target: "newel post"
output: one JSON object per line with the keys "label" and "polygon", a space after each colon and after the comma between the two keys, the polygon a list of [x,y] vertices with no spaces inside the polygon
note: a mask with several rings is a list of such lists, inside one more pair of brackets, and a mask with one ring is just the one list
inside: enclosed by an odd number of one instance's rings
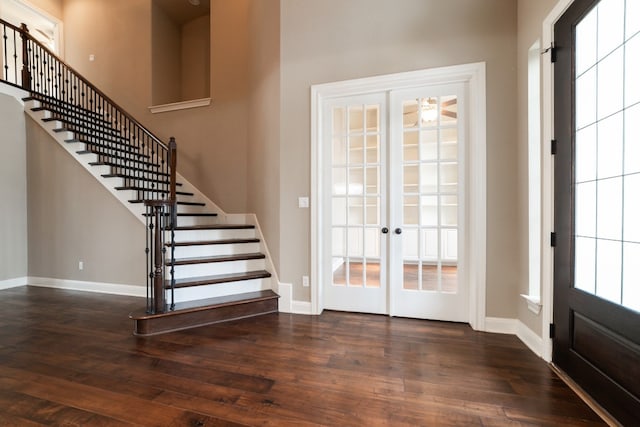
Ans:
{"label": "newel post", "polygon": [[20,32],[22,43],[22,88],[28,91],[32,90],[31,89],[31,75],[30,71],[28,46],[29,40],[28,35],[29,31],[26,24],[22,23],[21,26],[21,32]]}
{"label": "newel post", "polygon": [[170,200],[175,203],[176,200],[176,178],[177,156],[177,145],[174,137],[170,137],[169,146],[168,144],[169,152],[170,180]]}
{"label": "newel post", "polygon": [[164,275],[164,256],[162,240],[163,229],[162,228],[163,204],[154,204],[153,208],[155,219],[154,247],[153,270],[153,295],[154,293],[153,307],[154,313],[163,313],[165,310]]}

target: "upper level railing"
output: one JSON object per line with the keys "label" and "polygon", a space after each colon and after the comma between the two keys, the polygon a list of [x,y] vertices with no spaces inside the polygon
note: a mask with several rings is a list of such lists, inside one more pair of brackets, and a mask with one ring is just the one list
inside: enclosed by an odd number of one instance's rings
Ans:
{"label": "upper level railing", "polygon": [[171,237],[176,223],[176,169],[177,152],[174,138],[168,145],[164,143],[80,74],[31,36],[25,24],[19,27],[0,19],[0,55],[1,81],[28,91],[33,98],[45,104],[54,117],[63,123],[64,128],[73,133],[74,139],[86,143],[89,151],[98,155],[98,164],[110,166],[112,175],[124,178],[128,190],[132,190],[137,196],[131,203],[146,203],[147,216],[148,292],[148,312],[165,311],[164,286],[164,261],[164,231],[171,231]]}

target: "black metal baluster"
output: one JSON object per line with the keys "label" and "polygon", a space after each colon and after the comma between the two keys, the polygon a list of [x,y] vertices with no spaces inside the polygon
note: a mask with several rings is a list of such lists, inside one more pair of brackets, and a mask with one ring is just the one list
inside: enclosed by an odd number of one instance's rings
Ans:
{"label": "black metal baluster", "polygon": [[150,253],[151,255],[150,244],[150,237],[152,234],[153,227],[152,226],[152,211],[150,206],[147,206],[145,211],[146,213],[145,219],[146,225],[146,234],[145,238],[146,242],[145,252],[146,256],[146,311],[147,313],[151,313],[151,297],[152,285],[151,261]]}
{"label": "black metal baluster", "polygon": [[[14,79],[16,84],[20,84],[22,87],[24,84],[21,80],[19,83],[18,76],[18,58],[17,37],[15,30],[13,33],[13,44],[14,56],[13,54],[14,60]],[[26,43],[26,38],[22,38],[22,43]]]}
{"label": "black metal baluster", "polygon": [[[9,73],[8,56],[7,43],[8,39],[7,32],[7,26],[3,24],[3,47],[4,45],[3,54],[3,75],[5,80],[9,82]],[[14,33],[14,38],[15,36],[15,31]]]}

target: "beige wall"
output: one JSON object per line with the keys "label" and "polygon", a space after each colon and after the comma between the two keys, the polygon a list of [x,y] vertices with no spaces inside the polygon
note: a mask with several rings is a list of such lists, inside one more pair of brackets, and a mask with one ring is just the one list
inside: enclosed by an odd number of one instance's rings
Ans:
{"label": "beige wall", "polygon": [[210,68],[210,16],[204,16],[185,23],[181,28],[181,100],[188,100],[199,99],[209,97],[210,81],[211,77]]}
{"label": "beige wall", "polygon": [[[557,0],[518,0],[518,9],[517,24],[518,32],[517,61],[518,89],[517,93],[518,105],[518,131],[517,135],[518,147],[517,163],[518,167],[518,193],[519,197],[517,205],[518,219],[518,232],[514,241],[518,242],[520,256],[519,263],[518,294],[528,294],[528,152],[528,56],[530,47],[538,40],[542,43],[542,22],[557,2]],[[518,301],[518,318],[534,332],[541,336],[543,328],[541,314],[537,316],[528,310],[526,302],[521,297]],[[548,55],[541,57],[541,62],[549,59]]]}
{"label": "beige wall", "polygon": [[181,93],[182,70],[180,61],[178,59],[181,52],[181,36],[180,27],[174,23],[160,6],[156,2],[152,2],[152,22],[151,27],[152,31],[151,42],[152,50],[151,54],[152,60],[152,105],[161,105],[182,100]]}
{"label": "beige wall", "polygon": [[[28,118],[26,123],[28,184],[28,223],[29,251],[28,276],[145,286],[146,257],[144,252],[145,240],[145,227],[93,177],[36,123]],[[84,269],[79,271],[78,261],[84,261]]]}
{"label": "beige wall", "polygon": [[42,10],[48,13],[54,17],[62,20],[63,14],[63,4],[64,0],[28,0],[29,3]]}
{"label": "beige wall", "polygon": [[[247,178],[248,100],[248,14],[249,0],[211,0],[211,106],[154,115],[147,110],[151,103],[151,2],[147,0],[64,0],[65,46],[67,62],[88,78],[163,140],[167,141],[170,136],[175,136],[178,144],[178,171],[228,212],[246,212]],[[88,62],[89,54],[95,54],[95,62]]]}
{"label": "beige wall", "polygon": [[250,38],[249,43],[250,51],[249,74],[250,84],[249,123],[248,130],[249,134],[247,194],[247,205],[249,211],[256,213],[271,253],[276,270],[280,271],[279,245],[280,241],[280,75],[280,0],[262,0],[251,2],[249,17]]}
{"label": "beige wall", "polygon": [[294,300],[309,300],[309,289],[301,286],[301,276],[309,273],[309,211],[296,208],[297,196],[309,194],[310,188],[310,109],[309,87],[315,84],[413,70],[482,61],[487,63],[487,316],[515,318],[517,311],[517,281],[519,277],[519,244],[512,239],[518,230],[518,216],[513,207],[518,199],[516,125],[516,2],[509,0],[398,0],[328,0],[320,2],[304,2],[293,0],[281,1],[281,90],[282,102],[281,117],[280,238],[281,280],[294,283]]}
{"label": "beige wall", "polygon": [[0,145],[2,152],[0,160],[0,281],[27,276],[27,178],[25,126],[25,118],[22,106],[16,99],[8,95],[0,94]]}

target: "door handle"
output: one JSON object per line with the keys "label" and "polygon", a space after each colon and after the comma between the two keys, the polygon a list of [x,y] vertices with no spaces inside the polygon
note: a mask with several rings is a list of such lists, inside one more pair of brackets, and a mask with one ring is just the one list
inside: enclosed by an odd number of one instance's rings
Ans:
{"label": "door handle", "polygon": [[402,229],[400,228],[396,228],[394,231],[394,233],[398,235],[402,233]]}
{"label": "door handle", "polygon": [[381,231],[383,234],[387,234],[389,231],[390,230],[386,227],[383,227],[381,230]]}

